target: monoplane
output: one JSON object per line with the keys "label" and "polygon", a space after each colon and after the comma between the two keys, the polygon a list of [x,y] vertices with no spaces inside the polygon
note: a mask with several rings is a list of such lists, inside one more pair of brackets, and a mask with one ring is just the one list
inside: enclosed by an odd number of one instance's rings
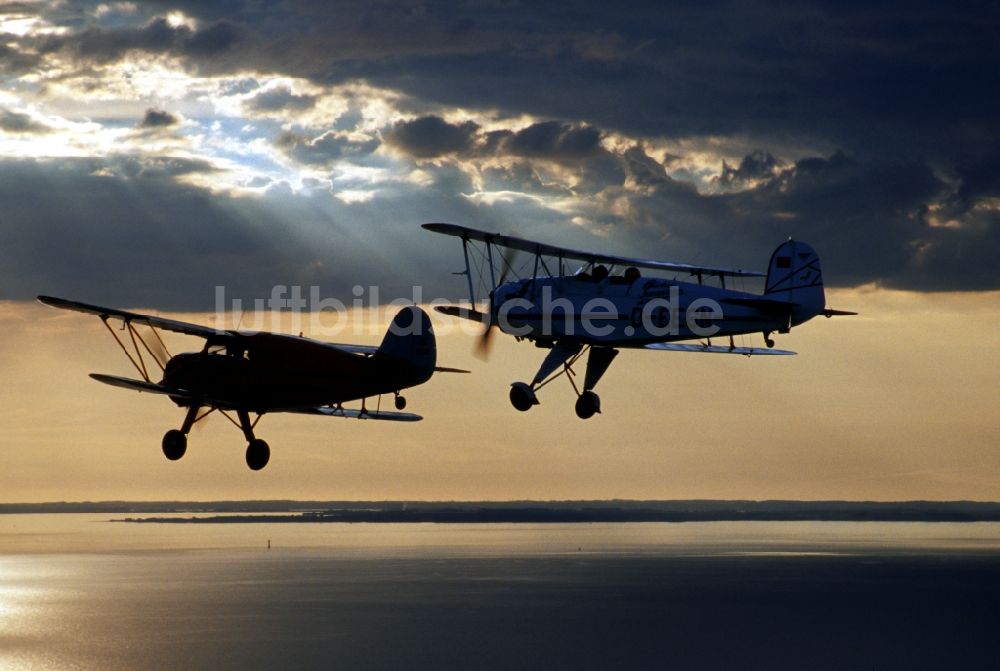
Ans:
{"label": "monoplane", "polygon": [[[767,273],[695,265],[576,250],[446,223],[427,223],[422,228],[461,239],[465,269],[469,293],[468,306],[436,306],[441,313],[481,322],[485,328],[477,350],[484,355],[496,329],[549,350],[531,383],[513,382],[509,394],[512,406],[524,412],[539,404],[537,391],[564,373],[578,396],[575,407],[578,417],[586,419],[601,411],[600,398],[593,390],[621,349],[636,348],[665,351],[754,355],[791,355],[795,352],[773,348],[773,333],[784,333],[816,316],[852,315],[857,313],[826,308],[819,257],[809,244],[789,239],[773,251]],[[759,295],[725,286],[754,277],[764,277],[764,293]],[[733,337],[761,333],[766,347],[738,345]],[[573,365],[589,350],[582,388],[574,381]],[[643,276],[639,268],[674,274],[672,278]],[[531,255],[527,264],[514,261],[518,252]],[[583,263],[571,273],[568,266],[570,261]],[[712,338],[728,340],[727,344],[712,344]],[[481,298],[486,298],[485,309],[476,309]]]}
{"label": "monoplane", "polygon": [[[270,461],[269,445],[253,433],[264,413],[282,412],[373,420],[418,421],[423,417],[402,411],[407,403],[400,391],[427,382],[434,372],[468,372],[436,366],[436,341],[428,315],[416,306],[406,306],[397,313],[379,346],[328,343],[304,337],[273,333],[217,329],[176,320],[46,296],[37,297],[45,305],[99,316],[142,379],[94,373],[90,376],[99,382],[126,389],[165,395],[187,411],[180,429],[168,430],[162,440],[162,451],[169,460],[179,460],[186,452],[188,435],[194,425],[216,411],[241,430],[247,442],[246,463],[253,470],[260,470]],[[170,356],[159,330],[204,338],[202,350]],[[393,394],[396,411],[381,410],[381,394]],[[374,411],[366,407],[365,398],[379,396],[379,405]],[[343,408],[343,402],[362,400],[361,409]],[[120,321],[119,335],[108,320]],[[162,378],[155,382],[158,368]]]}

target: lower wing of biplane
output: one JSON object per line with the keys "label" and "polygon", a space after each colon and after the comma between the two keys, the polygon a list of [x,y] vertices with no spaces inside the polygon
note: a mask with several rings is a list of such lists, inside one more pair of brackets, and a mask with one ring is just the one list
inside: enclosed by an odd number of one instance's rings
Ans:
{"label": "lower wing of biplane", "polygon": [[[251,470],[260,470],[270,461],[269,444],[253,435],[255,427],[265,413],[282,412],[346,418],[409,422],[422,420],[422,416],[402,411],[407,403],[399,390],[425,382],[435,372],[468,372],[436,366],[435,340],[427,314],[414,306],[403,308],[394,319],[394,326],[406,325],[410,331],[390,329],[381,346],[334,344],[284,334],[250,333],[209,327],[148,315],[46,296],[37,297],[42,304],[98,316],[136,370],[141,379],[94,373],[90,376],[99,382],[128,390],[164,395],[187,410],[181,429],[171,429],[163,436],[162,449],[168,460],[179,460],[186,452],[188,434],[194,425],[216,411],[242,431],[247,442],[246,461]],[[159,330],[199,337],[206,341],[201,352],[170,355]],[[308,402],[296,386],[311,382],[303,377],[303,371],[316,370],[319,376],[324,368],[328,379],[340,380],[338,388],[324,388]],[[366,408],[365,397],[393,392],[396,411]],[[286,361],[309,360],[285,380],[280,379],[281,367]],[[265,375],[253,376],[261,370],[253,363],[256,352],[272,362]],[[362,400],[361,409],[343,408],[344,400]],[[322,393],[333,394],[336,400],[324,401]],[[120,321],[120,327],[113,328],[108,320]],[[323,386],[312,379],[313,389]]]}

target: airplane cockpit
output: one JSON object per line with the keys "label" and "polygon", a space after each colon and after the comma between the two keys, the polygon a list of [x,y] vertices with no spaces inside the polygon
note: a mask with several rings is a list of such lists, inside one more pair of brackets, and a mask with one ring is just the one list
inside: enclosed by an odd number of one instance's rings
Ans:
{"label": "airplane cockpit", "polygon": [[610,284],[631,284],[641,277],[641,274],[637,267],[631,266],[627,267],[621,275],[614,275],[610,274],[608,267],[602,264],[593,265],[591,272],[587,272],[586,267],[582,267],[572,276],[576,281],[598,283],[606,281]]}

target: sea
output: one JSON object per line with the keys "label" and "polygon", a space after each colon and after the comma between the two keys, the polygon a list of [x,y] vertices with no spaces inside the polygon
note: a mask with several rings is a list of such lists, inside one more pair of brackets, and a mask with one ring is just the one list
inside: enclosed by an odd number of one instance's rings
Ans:
{"label": "sea", "polygon": [[760,522],[547,524],[395,524],[361,523],[140,524],[116,521],[116,514],[0,514],[0,668],[4,671],[76,670],[421,669],[833,669],[999,669],[1000,661],[1000,523]]}

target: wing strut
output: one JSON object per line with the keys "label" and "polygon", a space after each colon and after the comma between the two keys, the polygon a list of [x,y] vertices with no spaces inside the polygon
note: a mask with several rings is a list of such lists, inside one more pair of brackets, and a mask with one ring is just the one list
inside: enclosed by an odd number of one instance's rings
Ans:
{"label": "wing strut", "polygon": [[473,307],[476,303],[475,293],[471,276],[471,268],[468,253],[468,239],[464,237],[462,238],[463,254],[465,265],[465,270],[464,274],[466,275],[469,290],[470,304]]}
{"label": "wing strut", "polygon": [[[123,318],[122,330],[128,330],[134,356],[124,341],[117,335],[108,322],[109,315],[101,314],[100,318],[102,322],[126,356],[146,383],[152,383],[142,350],[138,347],[140,343],[162,372],[164,368],[164,364],[143,337],[134,327],[130,318]],[[149,326],[157,340],[158,347],[168,356],[165,344],[154,327]]]}

